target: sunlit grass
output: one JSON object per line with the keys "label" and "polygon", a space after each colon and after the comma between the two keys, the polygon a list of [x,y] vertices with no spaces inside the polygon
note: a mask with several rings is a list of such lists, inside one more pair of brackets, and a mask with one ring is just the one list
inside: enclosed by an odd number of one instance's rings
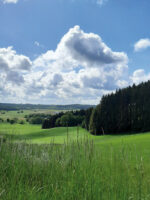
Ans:
{"label": "sunlit grass", "polygon": [[30,143],[47,144],[52,142],[55,143],[63,144],[65,140],[66,141],[75,140],[77,139],[77,133],[79,138],[79,139],[84,137],[84,136],[89,134],[86,130],[79,127],[63,127],[59,128],[47,129],[46,130],[41,128],[41,125],[37,125],[23,124],[25,125],[16,124],[12,125],[7,123],[3,123],[1,124],[0,125],[0,134],[3,135],[4,135],[9,138],[11,137],[12,141],[17,142],[25,142]]}
{"label": "sunlit grass", "polygon": [[113,135],[103,136],[91,136],[88,132],[81,128],[77,132],[77,127],[65,128],[57,128],[46,130],[42,130],[40,126],[26,124],[24,125],[20,125],[0,124],[0,134],[7,138],[6,143],[0,143],[0,199],[5,200],[9,200],[13,199],[18,200],[26,199],[33,200],[47,200],[51,199],[58,200],[74,200],[78,199],[85,200],[150,200],[150,191],[149,187],[150,181],[150,133],[144,133],[133,135],[111,136]]}
{"label": "sunlit grass", "polygon": [[74,143],[60,145],[50,144],[48,145],[15,144],[8,141],[0,145],[0,199],[4,200],[15,199],[34,199],[45,200],[49,199],[66,200],[72,199],[74,200],[78,199],[109,200],[125,200],[132,199],[136,200],[149,199],[150,197],[149,183],[150,177],[150,167],[149,163],[150,159],[145,161],[142,155],[138,154],[136,149],[132,146],[128,146],[124,145],[117,151],[113,145],[106,148],[100,149],[90,140],[87,138]]}

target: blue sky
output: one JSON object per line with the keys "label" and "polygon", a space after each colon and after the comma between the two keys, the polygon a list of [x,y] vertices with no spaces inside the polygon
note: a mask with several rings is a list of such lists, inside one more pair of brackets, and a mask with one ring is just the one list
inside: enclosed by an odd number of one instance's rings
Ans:
{"label": "blue sky", "polygon": [[[150,40],[149,22],[150,16],[150,0],[107,0],[103,1],[91,0],[4,0],[0,0],[0,68],[1,76],[0,91],[0,102],[33,103],[59,104],[74,103],[98,103],[102,95],[113,91],[118,88],[148,80],[150,77],[149,67]],[[111,58],[106,55],[101,56],[102,51],[98,53],[99,57],[95,57],[98,51],[107,49],[111,49]],[[62,55],[62,51],[66,52],[64,61]],[[74,49],[72,45],[79,45]],[[90,53],[85,50],[89,48]],[[95,35],[85,35],[91,33]],[[69,82],[71,78],[74,82]],[[67,39],[63,40],[64,35]],[[100,43],[97,37],[101,39]],[[121,54],[115,54],[116,51]],[[104,57],[107,58],[104,63]],[[12,61],[9,57],[13,57]],[[108,63],[108,59],[112,61]]]}

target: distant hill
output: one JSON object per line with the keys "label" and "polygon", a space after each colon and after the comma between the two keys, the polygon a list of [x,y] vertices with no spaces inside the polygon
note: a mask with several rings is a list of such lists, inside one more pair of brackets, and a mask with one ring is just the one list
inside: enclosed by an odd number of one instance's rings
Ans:
{"label": "distant hill", "polygon": [[43,109],[58,110],[74,110],[83,109],[87,109],[91,107],[95,107],[95,105],[85,105],[79,104],[63,105],[49,105],[33,104],[18,104],[4,103],[0,103],[0,110],[8,110],[6,111],[13,110],[26,110],[39,109]]}

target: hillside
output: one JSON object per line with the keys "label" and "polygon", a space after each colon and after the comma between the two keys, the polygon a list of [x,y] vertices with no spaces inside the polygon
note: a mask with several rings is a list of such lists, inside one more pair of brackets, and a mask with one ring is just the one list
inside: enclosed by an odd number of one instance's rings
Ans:
{"label": "hillside", "polygon": [[95,107],[95,105],[85,105],[79,104],[63,105],[50,105],[34,104],[18,104],[4,103],[0,103],[0,110],[25,110],[40,109],[58,110],[71,110],[86,109],[90,107]]}

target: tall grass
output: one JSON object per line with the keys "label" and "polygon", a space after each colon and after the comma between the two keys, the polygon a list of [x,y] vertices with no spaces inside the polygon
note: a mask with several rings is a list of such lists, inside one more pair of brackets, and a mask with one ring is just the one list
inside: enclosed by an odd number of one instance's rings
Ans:
{"label": "tall grass", "polygon": [[101,149],[93,143],[93,141],[85,137],[84,139],[73,142],[66,142],[62,145],[51,144],[47,145],[37,145],[21,143],[15,144],[10,142],[0,143],[0,199],[3,200],[69,200],[146,200],[150,199],[150,190],[149,186],[150,182],[150,166],[148,162],[144,160],[142,156],[136,154],[136,147],[123,145],[119,150],[110,145],[107,149]]}

